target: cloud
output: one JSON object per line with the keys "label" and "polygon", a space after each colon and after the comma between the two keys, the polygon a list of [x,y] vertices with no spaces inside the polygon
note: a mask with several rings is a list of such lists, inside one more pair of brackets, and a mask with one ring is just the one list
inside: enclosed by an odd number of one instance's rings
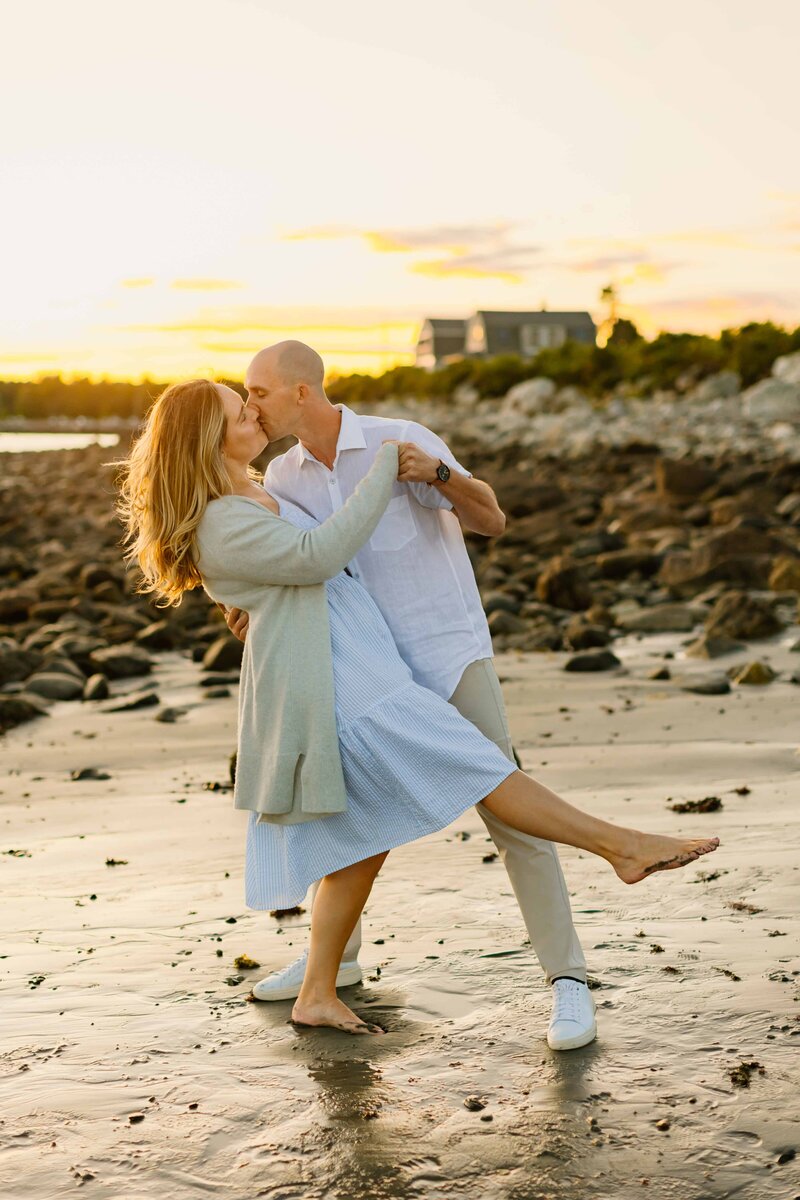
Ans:
{"label": "cloud", "polygon": [[436,257],[417,259],[407,267],[411,272],[439,278],[458,277],[496,279],[516,283],[522,282],[527,272],[541,253],[540,247],[526,244],[516,245],[508,239],[514,227],[508,221],[480,224],[456,225],[439,225],[417,228],[360,229],[344,226],[324,226],[295,231],[285,235],[283,240],[321,240],[360,239],[374,253],[420,255],[438,251]]}
{"label": "cloud", "polygon": [[155,279],[151,277],[142,277],[138,278],[132,278],[123,280],[121,286],[128,289],[132,289],[149,287],[154,285]]}
{"label": "cloud", "polygon": [[208,278],[188,278],[173,280],[170,285],[172,289],[198,291],[216,291],[237,289],[243,286],[240,282],[231,280]]}

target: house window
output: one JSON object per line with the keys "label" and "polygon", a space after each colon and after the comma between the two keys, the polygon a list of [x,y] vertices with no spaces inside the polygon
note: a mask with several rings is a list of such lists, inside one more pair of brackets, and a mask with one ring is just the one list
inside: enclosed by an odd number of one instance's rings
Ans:
{"label": "house window", "polygon": [[530,324],[522,326],[520,333],[520,344],[521,352],[526,355],[534,355],[543,349],[561,346],[566,341],[567,333],[566,326],[559,324]]}

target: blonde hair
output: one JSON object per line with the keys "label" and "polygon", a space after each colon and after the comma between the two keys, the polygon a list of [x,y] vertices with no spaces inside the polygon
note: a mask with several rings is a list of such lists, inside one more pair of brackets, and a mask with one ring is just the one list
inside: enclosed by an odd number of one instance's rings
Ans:
{"label": "blonde hair", "polygon": [[209,502],[233,490],[222,452],[226,428],[225,410],[217,387],[210,380],[194,379],[169,386],[152,405],[146,417],[144,430],[121,465],[123,471],[117,509],[125,525],[125,561],[137,560],[144,579],[136,591],[156,594],[158,607],[179,605],[184,592],[203,585],[192,555],[195,532]]}

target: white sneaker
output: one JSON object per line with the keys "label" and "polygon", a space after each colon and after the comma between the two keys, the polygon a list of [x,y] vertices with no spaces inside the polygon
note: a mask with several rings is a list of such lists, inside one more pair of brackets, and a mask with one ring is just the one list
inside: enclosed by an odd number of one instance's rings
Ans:
{"label": "white sneaker", "polygon": [[[307,950],[298,958],[281,970],[273,973],[253,986],[252,993],[256,999],[264,1001],[278,1001],[296,998],[300,991],[304,978],[308,954]],[[358,961],[342,962],[336,977],[336,988],[354,984],[362,981],[362,972]]]}
{"label": "white sneaker", "polygon": [[595,1015],[596,1007],[590,991],[586,984],[570,978],[558,978],[552,985],[554,994],[552,1015],[547,1035],[548,1046],[555,1050],[564,1050],[582,1047],[595,1039],[597,1032]]}

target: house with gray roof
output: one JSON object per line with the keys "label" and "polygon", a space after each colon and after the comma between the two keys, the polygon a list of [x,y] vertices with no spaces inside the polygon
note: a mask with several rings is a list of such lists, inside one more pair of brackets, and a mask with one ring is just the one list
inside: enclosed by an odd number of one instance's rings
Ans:
{"label": "house with gray roof", "polygon": [[570,312],[543,311],[517,312],[478,310],[467,321],[464,352],[469,357],[491,357],[503,354],[518,355],[523,358],[532,358],[541,350],[560,346],[569,340],[594,345],[596,340],[596,327],[589,313],[584,311]]}
{"label": "house with gray roof", "polygon": [[416,364],[431,371],[459,358],[468,357],[486,358],[504,354],[518,355],[523,358],[533,358],[540,350],[560,346],[569,340],[594,345],[596,340],[596,326],[587,311],[558,312],[545,310],[528,312],[479,310],[467,319],[425,318],[416,345]]}
{"label": "house with gray roof", "polygon": [[463,319],[437,318],[425,318],[416,345],[416,365],[433,371],[456,358],[463,358],[465,351],[465,341],[467,321]]}

